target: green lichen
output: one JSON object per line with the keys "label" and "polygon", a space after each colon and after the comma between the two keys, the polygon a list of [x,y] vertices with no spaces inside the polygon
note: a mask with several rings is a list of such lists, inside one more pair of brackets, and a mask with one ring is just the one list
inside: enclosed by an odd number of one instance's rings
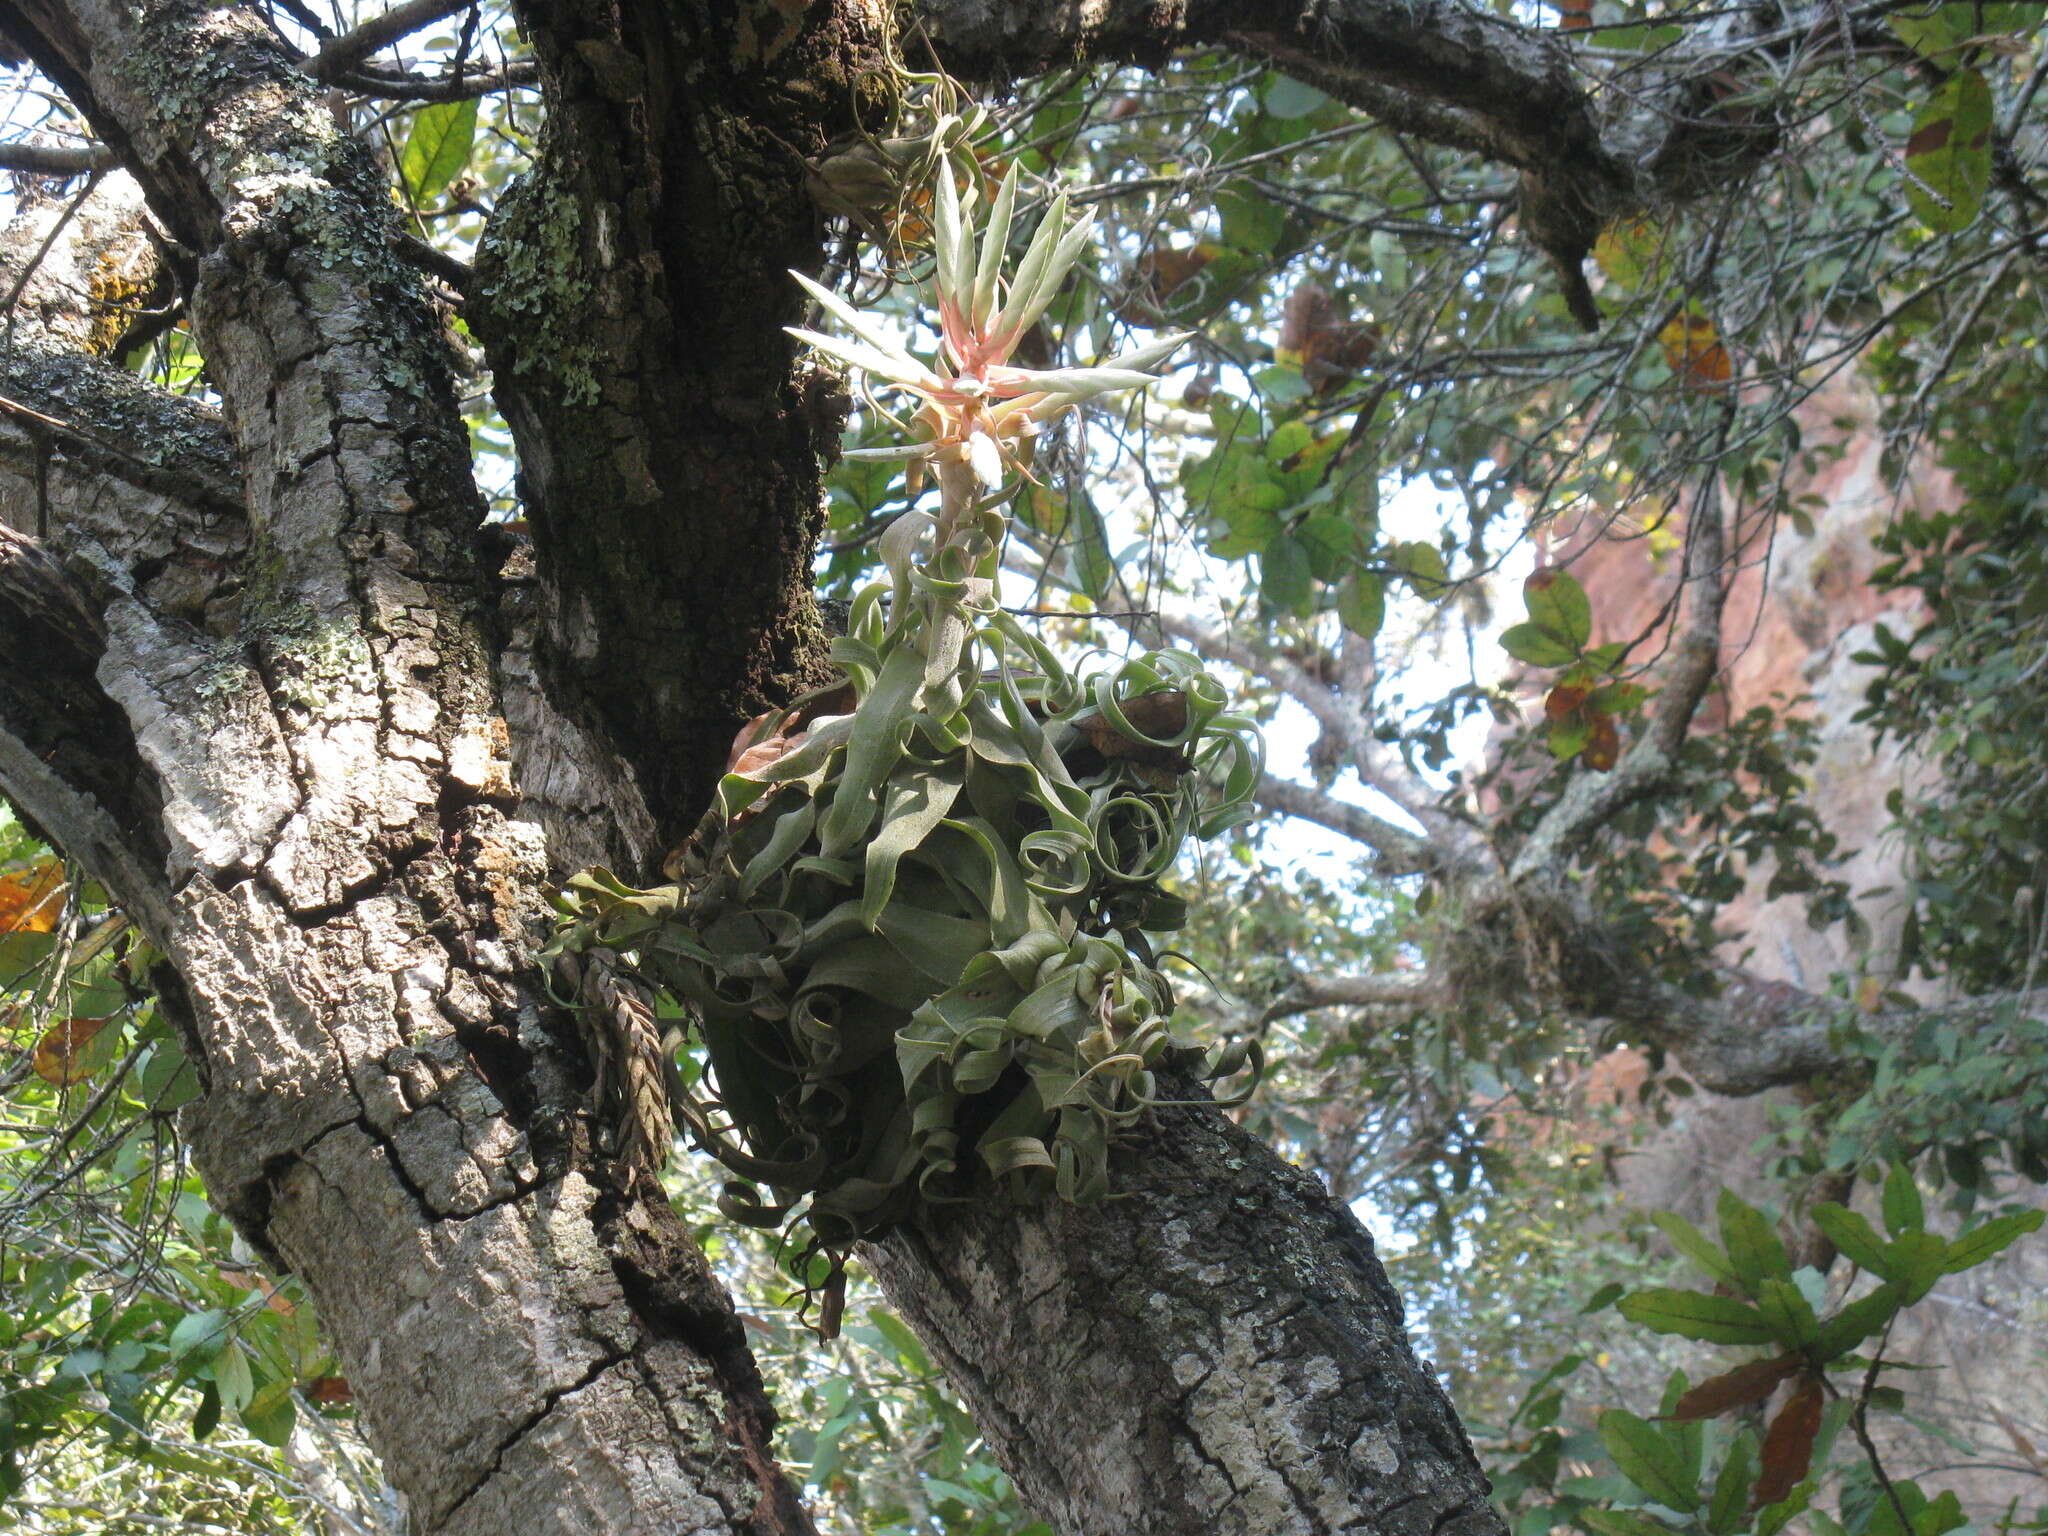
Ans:
{"label": "green lichen", "polygon": [[582,323],[595,287],[586,273],[582,209],[568,190],[538,174],[517,180],[500,199],[477,261],[482,282],[476,304],[491,330],[516,341],[514,373],[543,372],[550,375],[568,405],[594,405],[600,397],[596,366],[602,354]]}

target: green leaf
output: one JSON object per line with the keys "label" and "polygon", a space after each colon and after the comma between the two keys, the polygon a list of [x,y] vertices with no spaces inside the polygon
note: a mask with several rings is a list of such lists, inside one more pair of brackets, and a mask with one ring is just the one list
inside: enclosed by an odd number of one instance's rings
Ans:
{"label": "green leaf", "polygon": [[200,1402],[192,1422],[192,1432],[195,1440],[203,1441],[209,1437],[219,1425],[222,1409],[221,1397],[217,1384],[209,1380],[201,1391]]}
{"label": "green leaf", "polygon": [[477,101],[473,98],[461,101],[435,104],[421,108],[415,116],[400,158],[400,175],[416,202],[425,202],[437,196],[467,165],[471,155],[477,117]]}
{"label": "green leaf", "polygon": [[872,1308],[868,1314],[869,1320],[887,1341],[904,1369],[914,1375],[929,1376],[932,1370],[929,1357],[917,1336],[894,1313],[882,1308]]}
{"label": "green leaf", "polygon": [[186,1315],[173,1329],[168,1343],[173,1361],[182,1362],[193,1356],[210,1356],[219,1351],[227,1339],[228,1313],[219,1309],[210,1309]]}
{"label": "green leaf", "polygon": [[1597,1423],[1601,1439],[1618,1468],[1658,1503],[1688,1514],[1700,1506],[1695,1480],[1676,1444],[1657,1426],[1625,1410],[1611,1410],[1601,1414]]}
{"label": "green leaf", "polygon": [[1447,595],[1449,590],[1448,571],[1441,551],[1435,543],[1417,540],[1405,542],[1395,547],[1392,556],[1394,567],[1408,579],[1411,586],[1425,600],[1435,602]]}
{"label": "green leaf", "polygon": [[1757,1289],[1758,1310],[1773,1329],[1778,1339],[1791,1349],[1803,1350],[1817,1343],[1820,1335],[1819,1324],[1811,1306],[1799,1289],[1788,1280],[1768,1277],[1760,1282]]}
{"label": "green leaf", "polygon": [[1677,1251],[1716,1281],[1732,1285],[1736,1282],[1736,1273],[1727,1255],[1687,1220],[1671,1212],[1661,1211],[1652,1214],[1652,1219]]}
{"label": "green leaf", "polygon": [[1569,665],[1576,657],[1576,651],[1554,633],[1533,623],[1521,623],[1509,627],[1501,635],[1500,644],[1512,657],[1533,666],[1549,668]]}
{"label": "green leaf", "polygon": [[1893,1163],[1883,1186],[1881,1209],[1886,1228],[1894,1238],[1906,1233],[1923,1231],[1925,1218],[1924,1205],[1911,1171],[1902,1163]]}
{"label": "green leaf", "polygon": [[287,1377],[279,1377],[266,1383],[240,1411],[241,1421],[255,1438],[271,1446],[281,1448],[288,1440],[296,1418],[296,1406],[292,1394],[292,1381]]}
{"label": "green leaf", "polygon": [[1282,364],[1271,364],[1254,371],[1250,377],[1263,398],[1274,405],[1285,406],[1306,399],[1311,391],[1300,369]]}
{"label": "green leaf", "polygon": [[1948,1244],[1944,1271],[1949,1274],[1959,1273],[1989,1260],[2022,1236],[2038,1230],[2043,1224],[2045,1212],[2036,1209],[1995,1218],[1969,1230]]}
{"label": "green leaf", "polygon": [[1216,196],[1215,206],[1221,222],[1221,236],[1225,244],[1252,255],[1265,256],[1273,254],[1281,243],[1286,228],[1286,211],[1276,199],[1230,186]]}
{"label": "green leaf", "polygon": [[1563,639],[1576,651],[1583,648],[1590,640],[1592,624],[1591,606],[1583,588],[1568,572],[1553,567],[1534,572],[1524,583],[1524,602],[1531,621]]}
{"label": "green leaf", "polygon": [[1354,572],[1344,578],[1337,588],[1336,609],[1340,620],[1346,628],[1365,639],[1375,638],[1384,623],[1385,611],[1384,583],[1380,577],[1366,572]]}
{"label": "green leaf", "polygon": [[1355,565],[1360,542],[1359,532],[1354,524],[1342,515],[1329,512],[1315,512],[1304,519],[1297,530],[1307,552],[1312,572],[1318,580],[1330,583],[1341,582]]}
{"label": "green leaf", "polygon": [[1888,1283],[1840,1309],[1822,1325],[1817,1351],[1823,1361],[1832,1360],[1852,1350],[1865,1339],[1881,1333],[1902,1306],[1902,1288],[1894,1283]]}
{"label": "green leaf", "polygon": [[1755,1536],[1776,1536],[1793,1518],[1806,1511],[1812,1496],[1812,1484],[1802,1484],[1784,1499],[1769,1505],[1758,1512]]}
{"label": "green leaf", "polygon": [[1767,1218],[1730,1191],[1722,1189],[1717,1204],[1717,1213],[1722,1241],[1738,1284],[1751,1295],[1756,1295],[1761,1282],[1767,1278],[1790,1280],[1791,1270],[1783,1245]]}
{"label": "green leaf", "polygon": [[1307,549],[1299,537],[1290,532],[1274,540],[1261,557],[1261,596],[1274,610],[1304,616],[1310,608],[1313,593],[1311,563]]}
{"label": "green leaf", "polygon": [[1078,491],[1071,499],[1070,516],[1075,537],[1070,554],[1075,584],[1094,601],[1101,602],[1107,597],[1114,581],[1115,567],[1108,547],[1106,530],[1099,512],[1090,496]]}
{"label": "green leaf", "polygon": [[1570,760],[1585,750],[1592,738],[1593,722],[1582,711],[1560,717],[1551,723],[1547,738],[1548,749],[1553,757],[1560,761]]}
{"label": "green leaf", "polygon": [[1260,94],[1266,112],[1278,119],[1293,119],[1308,116],[1329,103],[1330,98],[1318,89],[1287,76],[1275,75],[1269,77]]}
{"label": "green leaf", "polygon": [[1736,1298],[1669,1288],[1655,1288],[1626,1297],[1616,1306],[1623,1316],[1656,1332],[1676,1334],[1705,1342],[1732,1344],[1762,1344],[1774,1341],[1775,1332],[1755,1307]]}
{"label": "green leaf", "polygon": [[1903,1289],[1903,1301],[1909,1305],[1923,1298],[1945,1273],[1949,1250],[1947,1242],[1936,1234],[1921,1232],[1906,1232],[1890,1245],[1889,1255],[1897,1281]]}
{"label": "green leaf", "polygon": [[1580,1315],[1588,1315],[1596,1313],[1617,1302],[1625,1293],[1625,1287],[1618,1282],[1610,1282],[1599,1288],[1579,1310]]}
{"label": "green leaf", "polygon": [[1571,1518],[1574,1522],[1602,1536],[1669,1536],[1673,1528],[1651,1517],[1630,1510],[1591,1507],[1577,1511]]}
{"label": "green leaf", "polygon": [[1817,1205],[1813,1212],[1813,1220],[1841,1254],[1859,1267],[1885,1278],[1890,1278],[1885,1269],[1886,1257],[1884,1241],[1864,1217],[1844,1206],[1830,1202]]}
{"label": "green leaf", "polygon": [[1916,118],[1906,145],[1906,201],[1923,224],[1936,233],[1954,232],[1971,224],[1980,213],[1991,170],[1992,96],[1982,74],[1966,68],[1950,75],[1933,94]]}
{"label": "green leaf", "polygon": [[212,1378],[217,1385],[225,1408],[238,1414],[254,1395],[254,1381],[249,1361],[242,1349],[231,1344],[216,1355],[212,1363]]}
{"label": "green leaf", "polygon": [[1729,1536],[1744,1525],[1749,1497],[1755,1481],[1757,1462],[1757,1446],[1755,1434],[1746,1428],[1735,1436],[1717,1477],[1705,1516],[1707,1528],[1712,1536]]}

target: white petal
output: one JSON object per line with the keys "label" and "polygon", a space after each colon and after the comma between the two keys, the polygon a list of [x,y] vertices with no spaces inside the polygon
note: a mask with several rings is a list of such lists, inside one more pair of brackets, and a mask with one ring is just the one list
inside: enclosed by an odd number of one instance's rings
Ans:
{"label": "white petal", "polygon": [[1019,165],[1013,160],[1003,180],[983,233],[980,260],[975,279],[971,320],[976,328],[985,330],[994,312],[998,278],[1005,257],[1018,180]]}
{"label": "white petal", "polygon": [[1000,451],[995,439],[984,432],[976,431],[969,436],[966,446],[968,459],[977,477],[985,487],[992,490],[1000,487],[1004,474]]}
{"label": "white petal", "polygon": [[827,289],[798,272],[793,271],[789,274],[822,306],[858,338],[879,353],[898,360],[899,368],[921,371],[935,385],[937,377],[904,349],[896,339],[880,328],[867,316]]}
{"label": "white petal", "polygon": [[929,389],[941,387],[938,378],[922,365],[902,354],[885,353],[861,343],[796,327],[785,327],[787,333],[832,356],[881,377],[906,386]]}

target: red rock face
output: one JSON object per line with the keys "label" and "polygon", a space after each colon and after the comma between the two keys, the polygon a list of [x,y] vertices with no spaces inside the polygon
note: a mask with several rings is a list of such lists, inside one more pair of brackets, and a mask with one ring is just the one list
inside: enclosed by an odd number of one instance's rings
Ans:
{"label": "red rock face", "polygon": [[[1810,529],[1734,508],[1718,687],[1702,709],[1697,728],[1715,730],[1755,707],[1794,708],[1818,726],[1821,754],[1812,771],[1811,803],[1850,856],[1840,872],[1855,890],[1897,884],[1899,851],[1886,834],[1885,794],[1915,772],[1890,742],[1880,750],[1853,720],[1872,672],[1850,658],[1868,647],[1874,625],[1889,614],[1895,631],[1912,628],[1917,595],[1873,588],[1877,536],[1902,506],[1937,507],[1954,502],[1950,477],[1931,466],[1915,473],[1898,493],[1884,482],[1874,401],[1857,380],[1845,373],[1816,393],[1798,415],[1811,462],[1791,475],[1790,491],[1812,518]],[[1569,567],[1593,599],[1597,641],[1634,638],[1667,623],[1675,601],[1685,511],[1680,507],[1656,528],[1583,525],[1552,530],[1543,558]],[[1727,955],[1766,977],[1823,990],[1831,974],[1862,962],[1838,930],[1816,934],[1807,927],[1801,899],[1762,900],[1766,869],[1751,881],[1751,893],[1727,908],[1726,924],[1744,934]],[[1880,953],[1895,936],[1903,911],[1882,902],[1864,911]]]}

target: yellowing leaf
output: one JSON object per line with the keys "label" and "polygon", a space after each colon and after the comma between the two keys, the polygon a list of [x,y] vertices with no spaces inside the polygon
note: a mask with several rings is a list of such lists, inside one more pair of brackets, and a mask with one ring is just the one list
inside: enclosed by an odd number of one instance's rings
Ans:
{"label": "yellowing leaf", "polygon": [[1694,389],[1727,382],[1732,377],[1732,362],[1711,320],[1695,311],[1680,315],[1667,324],[1659,334],[1659,341],[1668,364],[1683,382]]}
{"label": "yellowing leaf", "polygon": [[[59,1087],[70,1086],[82,1081],[111,1058],[111,1049],[95,1043],[113,1018],[74,1018],[55,1023],[36,1044],[32,1058],[33,1070],[46,1082]],[[118,1043],[118,1031],[108,1038],[110,1043]]]}
{"label": "yellowing leaf", "polygon": [[1602,230],[1595,242],[1592,255],[1606,276],[1624,289],[1636,289],[1654,264],[1658,253],[1660,240],[1658,228],[1646,219],[1628,217]]}
{"label": "yellowing leaf", "polygon": [[47,933],[53,931],[61,914],[65,884],[63,862],[53,857],[42,860],[26,869],[0,875],[0,933]]}

